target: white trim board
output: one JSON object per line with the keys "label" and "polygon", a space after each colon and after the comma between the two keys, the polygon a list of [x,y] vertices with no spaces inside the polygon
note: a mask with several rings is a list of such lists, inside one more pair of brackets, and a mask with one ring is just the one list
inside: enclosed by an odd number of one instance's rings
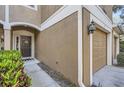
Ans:
{"label": "white trim board", "polygon": [[90,85],[92,85],[93,81],[93,38],[92,33],[88,34],[90,35]]}
{"label": "white trim board", "polygon": [[80,87],[85,87],[85,85],[83,83],[83,64],[82,61],[83,63],[82,57],[82,53],[83,55],[82,50],[82,7],[80,7],[80,9],[78,11],[78,83]]}
{"label": "white trim board", "polygon": [[30,27],[32,27],[38,30],[39,31],[41,31],[41,28],[33,24],[24,22],[12,22],[11,21],[10,26],[17,26],[22,25],[26,26],[26,25]]}
{"label": "white trim board", "polygon": [[77,10],[81,7],[78,5],[66,5],[64,6],[63,6],[56,12],[46,20],[46,21],[41,24],[41,31],[45,30],[46,29],[51,26],[60,21],[66,17],[77,11],[79,11]]}

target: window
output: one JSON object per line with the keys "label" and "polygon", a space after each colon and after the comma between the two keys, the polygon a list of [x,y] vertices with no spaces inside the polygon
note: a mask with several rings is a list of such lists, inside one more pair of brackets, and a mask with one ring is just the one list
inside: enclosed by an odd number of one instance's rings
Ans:
{"label": "window", "polygon": [[37,5],[23,5],[26,7],[30,9],[38,11],[37,10]]}

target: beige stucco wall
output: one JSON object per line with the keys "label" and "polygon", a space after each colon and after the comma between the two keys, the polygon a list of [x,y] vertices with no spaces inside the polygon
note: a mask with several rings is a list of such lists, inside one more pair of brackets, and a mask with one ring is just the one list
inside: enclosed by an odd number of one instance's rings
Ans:
{"label": "beige stucco wall", "polygon": [[38,6],[38,10],[36,11],[37,10],[33,10],[24,6],[18,5],[13,5],[11,6],[10,7],[10,22],[25,22],[30,23],[35,25],[40,26],[41,22],[41,10],[40,6]]}
{"label": "beige stucco wall", "polygon": [[88,24],[89,26],[90,20],[90,14],[84,7],[83,10],[83,25],[82,23],[83,27],[83,32],[82,36],[83,34],[82,38],[83,36],[82,40],[83,46],[82,45],[83,49],[83,55],[82,53],[83,61],[83,74],[82,72],[83,76],[83,81],[85,85],[86,86],[90,86],[90,43],[89,38],[90,40],[89,35],[87,29]]}
{"label": "beige stucco wall", "polygon": [[36,56],[39,60],[43,62],[50,67],[55,70],[62,73],[65,77],[69,79],[73,82],[77,84],[78,72],[78,28],[77,13],[73,13],[73,14],[59,22],[52,26],[42,32],[38,33],[36,36]]}
{"label": "beige stucco wall", "polygon": [[42,17],[41,22],[43,22],[48,18],[54,13],[61,7],[63,6],[61,5],[41,5],[41,19]]}
{"label": "beige stucco wall", "polygon": [[4,21],[5,17],[4,18],[5,12],[5,6],[4,5],[0,5],[0,20]]}

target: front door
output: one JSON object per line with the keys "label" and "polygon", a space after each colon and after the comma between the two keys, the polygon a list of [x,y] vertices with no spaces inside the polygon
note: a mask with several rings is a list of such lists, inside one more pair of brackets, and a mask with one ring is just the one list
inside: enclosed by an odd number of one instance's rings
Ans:
{"label": "front door", "polygon": [[22,54],[22,57],[31,57],[31,36],[25,36],[21,35],[20,38],[20,50]]}

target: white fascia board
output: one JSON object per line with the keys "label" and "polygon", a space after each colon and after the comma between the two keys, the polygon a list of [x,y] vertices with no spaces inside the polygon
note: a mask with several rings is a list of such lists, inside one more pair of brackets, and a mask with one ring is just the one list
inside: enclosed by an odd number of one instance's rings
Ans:
{"label": "white fascia board", "polygon": [[41,24],[41,31],[42,31],[51,26],[60,21],[66,17],[79,10],[80,8],[80,6],[78,5],[67,5],[63,6],[56,12],[44,22]]}
{"label": "white fascia board", "polygon": [[108,16],[104,14],[106,13],[102,12],[102,10],[99,10],[101,9],[97,6],[93,5],[85,5],[82,7],[85,7],[91,14],[92,19],[97,23],[104,28],[106,28],[110,33],[112,30],[113,25],[111,20],[107,17]]}

